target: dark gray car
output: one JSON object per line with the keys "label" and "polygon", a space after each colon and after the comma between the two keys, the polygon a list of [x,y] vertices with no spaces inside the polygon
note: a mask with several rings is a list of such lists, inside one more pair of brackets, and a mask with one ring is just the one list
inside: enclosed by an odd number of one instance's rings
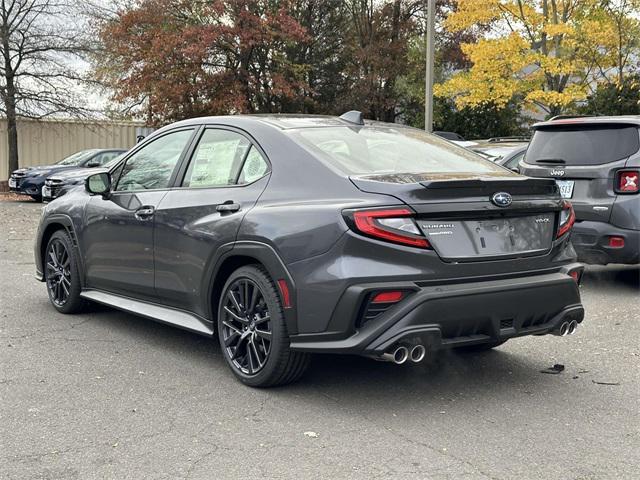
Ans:
{"label": "dark gray car", "polygon": [[529,176],[556,179],[564,198],[569,199],[575,208],[576,220],[572,241],[582,262],[605,264],[610,263],[639,264],[640,258],[640,116],[620,116],[616,117],[596,117],[566,118],[535,124],[535,132],[524,159],[520,164],[521,173]]}
{"label": "dark gray car", "polygon": [[342,117],[292,116],[241,116],[200,118],[176,123],[159,130],[127,154],[117,170],[89,176],[85,190],[75,189],[46,206],[39,229],[35,251],[38,278],[45,281],[53,306],[62,313],[78,312],[88,299],[219,339],[223,356],[236,376],[250,386],[266,386],[294,381],[303,374],[312,352],[357,354],[398,363],[422,361],[427,351],[450,347],[491,348],[519,335],[572,334],[584,317],[578,286],[582,270],[569,239],[574,210],[561,199],[554,180],[524,178],[433,135],[400,125],[362,121],[361,113],[351,112]]}

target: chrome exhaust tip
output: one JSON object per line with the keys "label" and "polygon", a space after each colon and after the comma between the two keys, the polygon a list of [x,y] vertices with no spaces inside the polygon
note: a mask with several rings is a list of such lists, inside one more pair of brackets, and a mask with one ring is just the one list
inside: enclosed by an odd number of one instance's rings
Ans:
{"label": "chrome exhaust tip", "polygon": [[576,332],[578,325],[577,321],[576,320],[572,320],[569,324],[567,334],[570,335],[574,334]]}
{"label": "chrome exhaust tip", "polygon": [[421,362],[425,357],[426,353],[426,348],[422,345],[416,345],[411,349],[410,354],[410,358],[412,362],[417,363]]}
{"label": "chrome exhaust tip", "polygon": [[569,330],[569,323],[564,321],[560,328],[560,336],[565,336],[568,334]]}
{"label": "chrome exhaust tip", "polygon": [[409,356],[409,350],[404,346],[397,346],[393,351],[385,353],[382,356],[383,359],[394,363],[399,365],[404,363],[408,360]]}

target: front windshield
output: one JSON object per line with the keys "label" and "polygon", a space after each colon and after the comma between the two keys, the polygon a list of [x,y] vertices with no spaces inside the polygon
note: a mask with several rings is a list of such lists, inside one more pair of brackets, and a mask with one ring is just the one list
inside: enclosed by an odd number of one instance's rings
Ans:
{"label": "front windshield", "polygon": [[93,155],[97,151],[95,148],[90,150],[86,150],[75,153],[57,162],[57,165],[73,166],[78,165]]}
{"label": "front windshield", "polygon": [[338,127],[291,129],[288,133],[331,165],[347,175],[417,173],[453,173],[492,174],[505,172],[502,168],[466,149],[455,145],[439,137],[417,129],[403,127],[373,126],[363,127]]}

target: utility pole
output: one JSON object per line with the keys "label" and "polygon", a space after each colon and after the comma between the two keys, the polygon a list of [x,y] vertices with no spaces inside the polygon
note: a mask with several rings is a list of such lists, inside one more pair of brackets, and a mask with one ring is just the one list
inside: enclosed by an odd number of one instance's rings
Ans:
{"label": "utility pole", "polygon": [[426,0],[427,4],[427,25],[425,39],[426,45],[425,100],[425,130],[432,133],[433,127],[433,100],[434,68],[434,62],[435,50],[434,46],[435,28],[435,6],[436,0]]}

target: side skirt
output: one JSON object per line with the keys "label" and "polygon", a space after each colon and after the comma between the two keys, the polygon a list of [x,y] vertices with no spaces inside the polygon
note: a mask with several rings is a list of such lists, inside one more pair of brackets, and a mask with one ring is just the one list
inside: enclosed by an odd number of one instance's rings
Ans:
{"label": "side skirt", "polygon": [[213,329],[209,326],[205,320],[191,313],[140,300],[130,298],[98,290],[90,289],[82,291],[80,295],[84,298],[95,302],[103,304],[153,320],[158,322],[167,324],[206,336],[213,336]]}

